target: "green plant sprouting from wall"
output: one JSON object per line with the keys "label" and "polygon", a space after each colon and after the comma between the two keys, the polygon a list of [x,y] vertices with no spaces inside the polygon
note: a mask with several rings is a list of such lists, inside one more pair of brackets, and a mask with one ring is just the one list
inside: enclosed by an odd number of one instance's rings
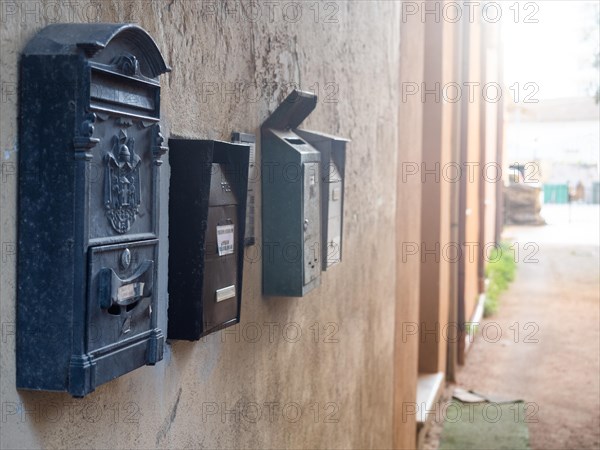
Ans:
{"label": "green plant sprouting from wall", "polygon": [[486,269],[486,276],[489,281],[484,306],[484,316],[487,317],[494,314],[497,310],[499,306],[499,297],[502,292],[506,290],[514,278],[517,266],[516,262],[515,253],[510,243],[506,242],[502,242],[499,246],[494,249],[491,254]]}

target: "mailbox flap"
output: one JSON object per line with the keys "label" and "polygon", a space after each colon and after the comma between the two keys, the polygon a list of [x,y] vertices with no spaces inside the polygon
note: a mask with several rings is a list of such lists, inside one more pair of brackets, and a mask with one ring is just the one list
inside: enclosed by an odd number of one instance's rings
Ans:
{"label": "mailbox flap", "polygon": [[317,96],[312,93],[298,90],[294,90],[277,108],[262,125],[263,128],[284,129],[292,129],[298,127],[311,112],[315,109],[317,102]]}
{"label": "mailbox flap", "polygon": [[155,269],[158,240],[151,240],[101,246],[90,248],[88,258],[88,316],[94,328],[98,333],[90,335],[88,340],[89,350],[93,351],[150,331],[152,327],[152,315],[151,298],[153,294],[156,274]]}

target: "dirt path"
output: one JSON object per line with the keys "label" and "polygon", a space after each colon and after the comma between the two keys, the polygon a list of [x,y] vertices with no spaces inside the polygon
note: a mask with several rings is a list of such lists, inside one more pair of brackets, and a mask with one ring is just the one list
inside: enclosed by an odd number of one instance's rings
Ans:
{"label": "dirt path", "polygon": [[[557,207],[546,211],[549,225],[537,228],[515,228],[506,230],[505,234],[513,240],[519,242],[520,254],[516,279],[507,292],[501,295],[499,313],[481,322],[476,339],[469,352],[465,366],[460,369],[457,381],[461,387],[487,394],[496,394],[523,399],[527,403],[531,449],[600,449],[600,285],[598,209],[581,205],[572,209],[572,222],[568,222],[568,209]],[[435,440],[442,428],[435,425],[430,436]],[[533,257],[537,262],[523,260],[538,247],[539,251]],[[446,398],[450,397],[454,386],[448,386]],[[527,251],[523,251],[525,243],[532,243]]]}

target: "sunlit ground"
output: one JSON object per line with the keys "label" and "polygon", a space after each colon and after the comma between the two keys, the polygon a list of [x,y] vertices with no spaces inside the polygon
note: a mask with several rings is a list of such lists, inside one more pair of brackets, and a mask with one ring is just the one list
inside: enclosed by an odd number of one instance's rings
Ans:
{"label": "sunlit ground", "polygon": [[[456,387],[484,394],[498,394],[507,398],[518,398],[536,409],[535,417],[527,422],[530,449],[562,448],[585,449],[599,448],[599,416],[598,401],[600,390],[598,375],[600,368],[599,335],[600,267],[599,230],[600,206],[575,203],[571,205],[545,205],[541,212],[547,222],[546,226],[506,226],[503,238],[518,244],[511,247],[518,249],[516,277],[508,289],[500,295],[498,312],[480,322],[479,331],[463,365],[459,367],[455,384],[449,384],[441,402],[449,402]],[[425,449],[437,449],[443,436],[444,421],[435,422],[426,442]],[[467,444],[460,448],[478,448],[470,445],[478,439],[477,428],[473,433],[465,427],[465,434],[457,438]],[[491,323],[501,331],[501,340],[483,338],[482,330]],[[516,324],[524,333],[526,325],[535,328],[535,340],[527,341],[522,332],[517,339],[513,333]],[[500,448],[496,441],[487,448]]]}

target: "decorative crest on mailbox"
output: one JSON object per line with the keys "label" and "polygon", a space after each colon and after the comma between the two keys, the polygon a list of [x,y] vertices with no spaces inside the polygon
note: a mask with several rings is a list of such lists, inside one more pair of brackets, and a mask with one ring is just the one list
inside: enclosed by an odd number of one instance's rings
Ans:
{"label": "decorative crest on mailbox", "polygon": [[122,234],[127,232],[134,222],[138,212],[140,203],[140,187],[139,166],[141,159],[135,152],[133,138],[127,136],[124,130],[120,130],[119,134],[113,137],[113,151],[106,154],[105,202],[106,214],[114,230]]}

